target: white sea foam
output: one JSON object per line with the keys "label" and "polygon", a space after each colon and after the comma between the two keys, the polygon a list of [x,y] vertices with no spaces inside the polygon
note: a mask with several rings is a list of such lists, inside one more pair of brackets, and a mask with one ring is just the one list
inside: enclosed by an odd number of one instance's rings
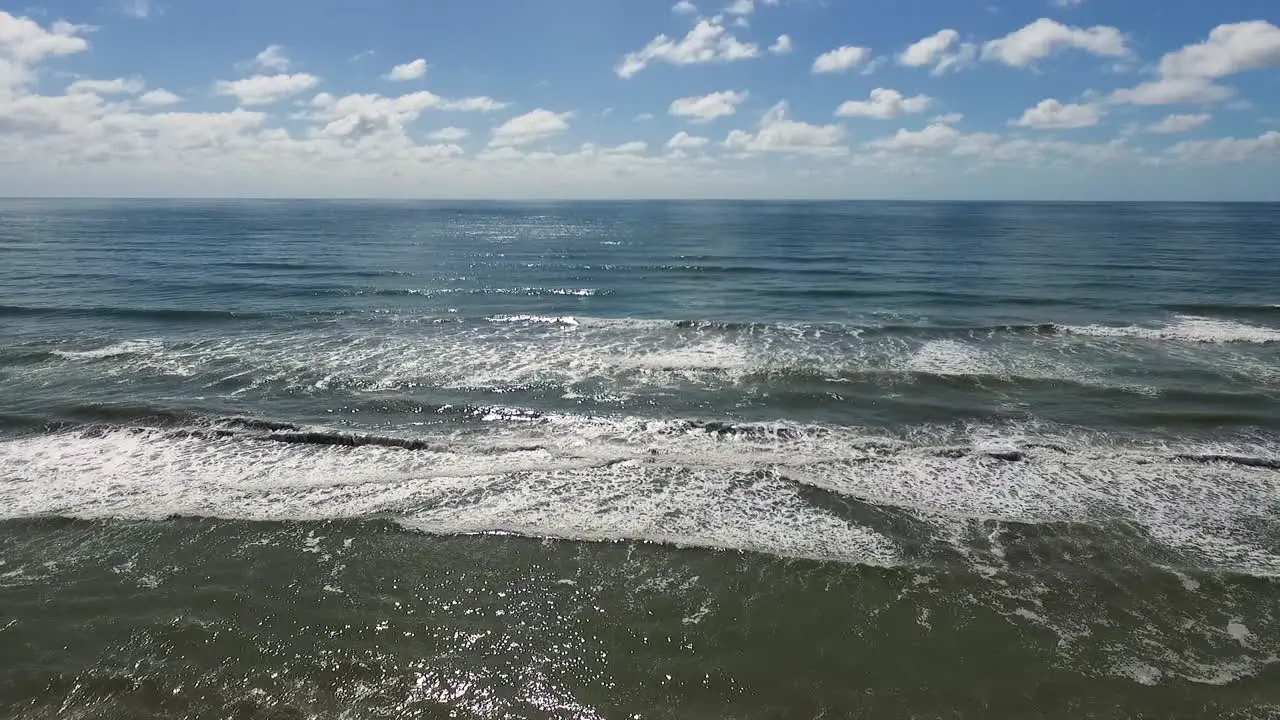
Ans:
{"label": "white sea foam", "polygon": [[130,355],[153,354],[162,350],[163,345],[159,340],[149,339],[138,339],[110,344],[102,347],[85,350],[53,350],[52,354],[63,359],[74,360],[96,360]]}
{"label": "white sea foam", "polygon": [[1225,319],[1194,316],[1178,316],[1173,323],[1157,327],[1135,326],[1118,327],[1101,325],[1077,326],[1062,326],[1061,330],[1073,334],[1099,337],[1132,338],[1148,340],[1166,340],[1205,343],[1251,343],[1260,344],[1280,342],[1280,329],[1243,323]]}
{"label": "white sea foam", "polygon": [[[510,532],[538,536],[600,540],[636,539],[854,562],[893,563],[897,557],[892,538],[814,503],[805,486],[863,502],[908,512],[937,527],[939,541],[964,534],[955,528],[977,520],[1035,523],[1122,520],[1140,525],[1149,537],[1204,565],[1267,575],[1280,574],[1280,558],[1266,529],[1277,522],[1274,498],[1280,495],[1280,473],[1267,467],[1252,467],[1202,454],[1192,461],[1162,447],[1120,448],[1055,437],[1047,448],[1028,437],[976,428],[965,443],[949,447],[867,435],[854,430],[780,424],[722,432],[677,422],[555,416],[536,421],[498,426],[482,436],[446,434],[430,449],[411,451],[375,446],[350,447],[285,443],[239,437],[177,437],[153,430],[50,434],[0,442],[0,516],[155,517],[179,514],[256,519],[314,519],[390,516],[411,527],[438,533]],[[1234,448],[1236,454],[1263,451],[1280,458],[1274,447]]]}

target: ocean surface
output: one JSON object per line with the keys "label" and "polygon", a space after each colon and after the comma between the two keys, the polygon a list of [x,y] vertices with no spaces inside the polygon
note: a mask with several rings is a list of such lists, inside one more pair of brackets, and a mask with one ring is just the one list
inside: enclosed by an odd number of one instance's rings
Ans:
{"label": "ocean surface", "polygon": [[10,718],[737,718],[1280,718],[1280,205],[661,202],[560,204],[0,200],[0,716]]}

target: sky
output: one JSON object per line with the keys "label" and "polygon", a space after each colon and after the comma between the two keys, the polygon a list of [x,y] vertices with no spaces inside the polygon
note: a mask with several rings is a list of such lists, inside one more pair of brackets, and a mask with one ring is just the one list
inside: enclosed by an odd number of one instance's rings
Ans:
{"label": "sky", "polygon": [[1030,200],[1280,200],[1280,2],[1272,0],[621,0],[61,0],[21,5],[0,0],[0,196],[132,197],[1025,199]]}

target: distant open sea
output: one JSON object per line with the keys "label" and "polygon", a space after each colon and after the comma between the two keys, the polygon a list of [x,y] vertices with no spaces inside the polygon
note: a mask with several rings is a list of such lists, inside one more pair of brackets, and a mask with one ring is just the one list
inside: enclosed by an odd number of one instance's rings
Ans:
{"label": "distant open sea", "polygon": [[720,202],[534,203],[0,200],[0,718],[548,718],[669,719],[1000,718],[1280,718],[1280,205]]}

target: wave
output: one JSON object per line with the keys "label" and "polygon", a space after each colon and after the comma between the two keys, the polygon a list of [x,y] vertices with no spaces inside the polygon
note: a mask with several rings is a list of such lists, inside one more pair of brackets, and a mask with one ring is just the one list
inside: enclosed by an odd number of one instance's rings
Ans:
{"label": "wave", "polygon": [[1252,325],[1229,320],[1196,316],[1179,316],[1171,323],[1160,326],[1112,326],[1100,325],[1078,326],[1060,326],[1063,333],[1099,337],[1204,343],[1240,343],[1267,344],[1280,342],[1280,328]]}
{"label": "wave", "polygon": [[1280,490],[1280,445],[1274,440],[1242,440],[1233,445],[1128,443],[1093,434],[1014,426],[918,427],[893,435],[837,426],[628,418],[551,414],[520,423],[492,423],[480,430],[428,429],[413,438],[250,419],[164,428],[127,425],[65,428],[0,441],[0,517],[149,518],[179,515],[258,520],[390,519],[410,529],[443,534],[502,532],[549,538],[647,541],[846,562],[891,565],[906,563],[901,523],[930,528],[931,543],[944,545],[970,533],[975,523],[1129,523],[1191,565],[1265,575],[1280,575],[1280,516],[1273,502]]}

